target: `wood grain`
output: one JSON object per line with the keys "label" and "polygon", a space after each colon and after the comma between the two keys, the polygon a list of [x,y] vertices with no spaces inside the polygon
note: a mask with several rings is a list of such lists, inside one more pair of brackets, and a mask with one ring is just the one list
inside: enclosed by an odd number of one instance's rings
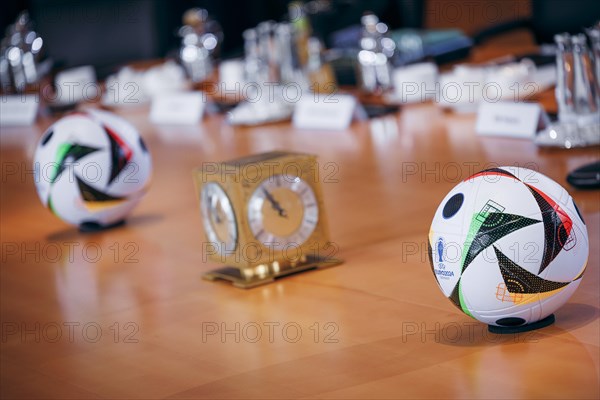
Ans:
{"label": "wood grain", "polygon": [[[537,332],[501,337],[487,333],[484,326],[457,311],[438,289],[427,262],[426,239],[433,214],[444,195],[460,180],[477,170],[498,164],[535,167],[567,188],[566,172],[600,158],[598,148],[578,150],[541,150],[529,141],[475,136],[473,116],[447,114],[431,104],[404,107],[401,113],[365,122],[355,122],[347,132],[297,131],[287,123],[251,128],[233,128],[217,115],[206,116],[200,126],[174,128],[154,126],[147,121],[147,108],[120,112],[140,129],[154,157],[153,186],[124,227],[105,233],[81,234],[44,209],[36,195],[30,165],[36,141],[53,119],[43,119],[31,128],[2,128],[2,173],[1,208],[2,266],[0,270],[2,336],[0,361],[2,398],[539,398],[598,398],[600,361],[599,284],[600,193],[569,189],[587,222],[591,248],[587,272],[578,291],[556,314],[557,324]],[[339,267],[292,276],[245,292],[225,284],[202,281],[201,274],[218,265],[203,261],[201,220],[190,171],[203,164],[276,149],[318,154],[331,234],[345,263]]]}

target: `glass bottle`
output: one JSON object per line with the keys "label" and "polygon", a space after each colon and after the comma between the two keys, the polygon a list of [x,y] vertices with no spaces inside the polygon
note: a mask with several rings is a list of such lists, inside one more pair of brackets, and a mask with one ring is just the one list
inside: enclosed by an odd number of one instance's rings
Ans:
{"label": "glass bottle", "polygon": [[279,82],[279,77],[277,53],[275,50],[273,35],[275,24],[273,21],[265,21],[257,24],[259,58],[264,69],[265,77],[265,81],[272,82]]}
{"label": "glass bottle", "polygon": [[320,40],[315,37],[311,37],[308,42],[308,50],[307,71],[311,90],[318,93],[334,93],[336,90],[336,80],[331,65],[323,62],[322,55],[322,45]]}
{"label": "glass bottle", "polygon": [[279,23],[275,29],[276,47],[276,53],[278,53],[279,59],[279,75],[282,83],[286,83],[293,82],[295,78],[293,50],[294,46],[292,42],[292,31],[290,23]]}
{"label": "glass bottle", "polygon": [[576,112],[580,118],[587,115],[592,114],[596,115],[598,111],[598,85],[596,81],[591,55],[588,49],[585,34],[572,35],[572,41],[575,76],[575,104]]}
{"label": "glass bottle", "polygon": [[557,83],[555,92],[558,109],[559,121],[564,122],[573,121],[575,116],[574,97],[574,74],[573,55],[570,35],[566,33],[559,34],[554,37],[557,48],[556,58],[557,72]]}
{"label": "glass bottle", "polygon": [[391,87],[391,66],[390,61],[395,49],[395,44],[391,38],[384,36],[388,29],[387,25],[379,21],[378,17],[373,14],[367,14],[360,19],[363,26],[360,44],[360,50],[358,54],[358,60],[360,76],[360,80],[362,89],[370,93],[380,94]]}
{"label": "glass bottle", "polygon": [[[591,45],[591,51],[592,61],[594,65],[594,72],[596,85],[599,90],[598,86],[600,86],[600,22],[599,24],[590,28],[586,29]],[[600,102],[600,98],[597,100]],[[599,107],[600,109],[600,103]]]}
{"label": "glass bottle", "polygon": [[262,62],[259,55],[258,36],[256,29],[248,29],[243,32],[245,57],[244,60],[244,73],[246,82],[262,84],[265,80],[261,72],[263,68]]}
{"label": "glass bottle", "polygon": [[308,61],[308,41],[312,33],[312,28],[307,14],[304,8],[303,2],[299,1],[291,1],[288,6],[288,13],[294,29],[294,40],[296,45],[299,67],[304,68]]}

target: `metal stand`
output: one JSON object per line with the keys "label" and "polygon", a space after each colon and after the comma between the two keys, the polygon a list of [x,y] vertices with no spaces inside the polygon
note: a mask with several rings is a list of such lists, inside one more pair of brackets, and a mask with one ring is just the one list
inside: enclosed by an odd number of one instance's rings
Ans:
{"label": "metal stand", "polygon": [[502,326],[488,325],[488,330],[493,333],[500,334],[509,334],[526,332],[543,328],[549,326],[555,322],[555,318],[554,314],[552,314],[541,320],[529,324],[518,326]]}
{"label": "metal stand", "polygon": [[106,225],[102,225],[96,222],[84,222],[79,225],[79,231],[85,233],[91,233],[103,231],[114,228],[124,225],[126,221],[124,219],[114,223]]}

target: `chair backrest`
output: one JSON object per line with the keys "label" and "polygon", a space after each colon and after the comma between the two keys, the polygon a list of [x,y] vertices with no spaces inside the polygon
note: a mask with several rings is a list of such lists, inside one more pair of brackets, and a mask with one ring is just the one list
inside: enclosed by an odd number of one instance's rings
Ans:
{"label": "chair backrest", "polygon": [[585,27],[589,27],[600,20],[600,1],[596,0],[532,0],[532,12],[531,27],[537,43],[552,43],[555,34],[564,32],[575,33],[581,33]]}

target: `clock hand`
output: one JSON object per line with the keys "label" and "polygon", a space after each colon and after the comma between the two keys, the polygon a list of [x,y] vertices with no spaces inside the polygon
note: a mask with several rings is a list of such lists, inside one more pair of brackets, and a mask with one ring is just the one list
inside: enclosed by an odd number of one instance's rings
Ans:
{"label": "clock hand", "polygon": [[219,212],[220,210],[221,212],[220,207],[217,206],[220,205],[220,204],[216,198],[211,196],[210,201],[211,205],[211,209],[215,218],[215,222],[219,225],[222,221],[221,216]]}
{"label": "clock hand", "polygon": [[220,204],[216,211],[216,222],[220,225],[223,221],[225,217],[224,216],[224,211]]}
{"label": "clock hand", "polygon": [[287,218],[287,216],[286,212],[275,199],[266,189],[262,188],[264,194],[274,210],[276,210],[281,217]]}

